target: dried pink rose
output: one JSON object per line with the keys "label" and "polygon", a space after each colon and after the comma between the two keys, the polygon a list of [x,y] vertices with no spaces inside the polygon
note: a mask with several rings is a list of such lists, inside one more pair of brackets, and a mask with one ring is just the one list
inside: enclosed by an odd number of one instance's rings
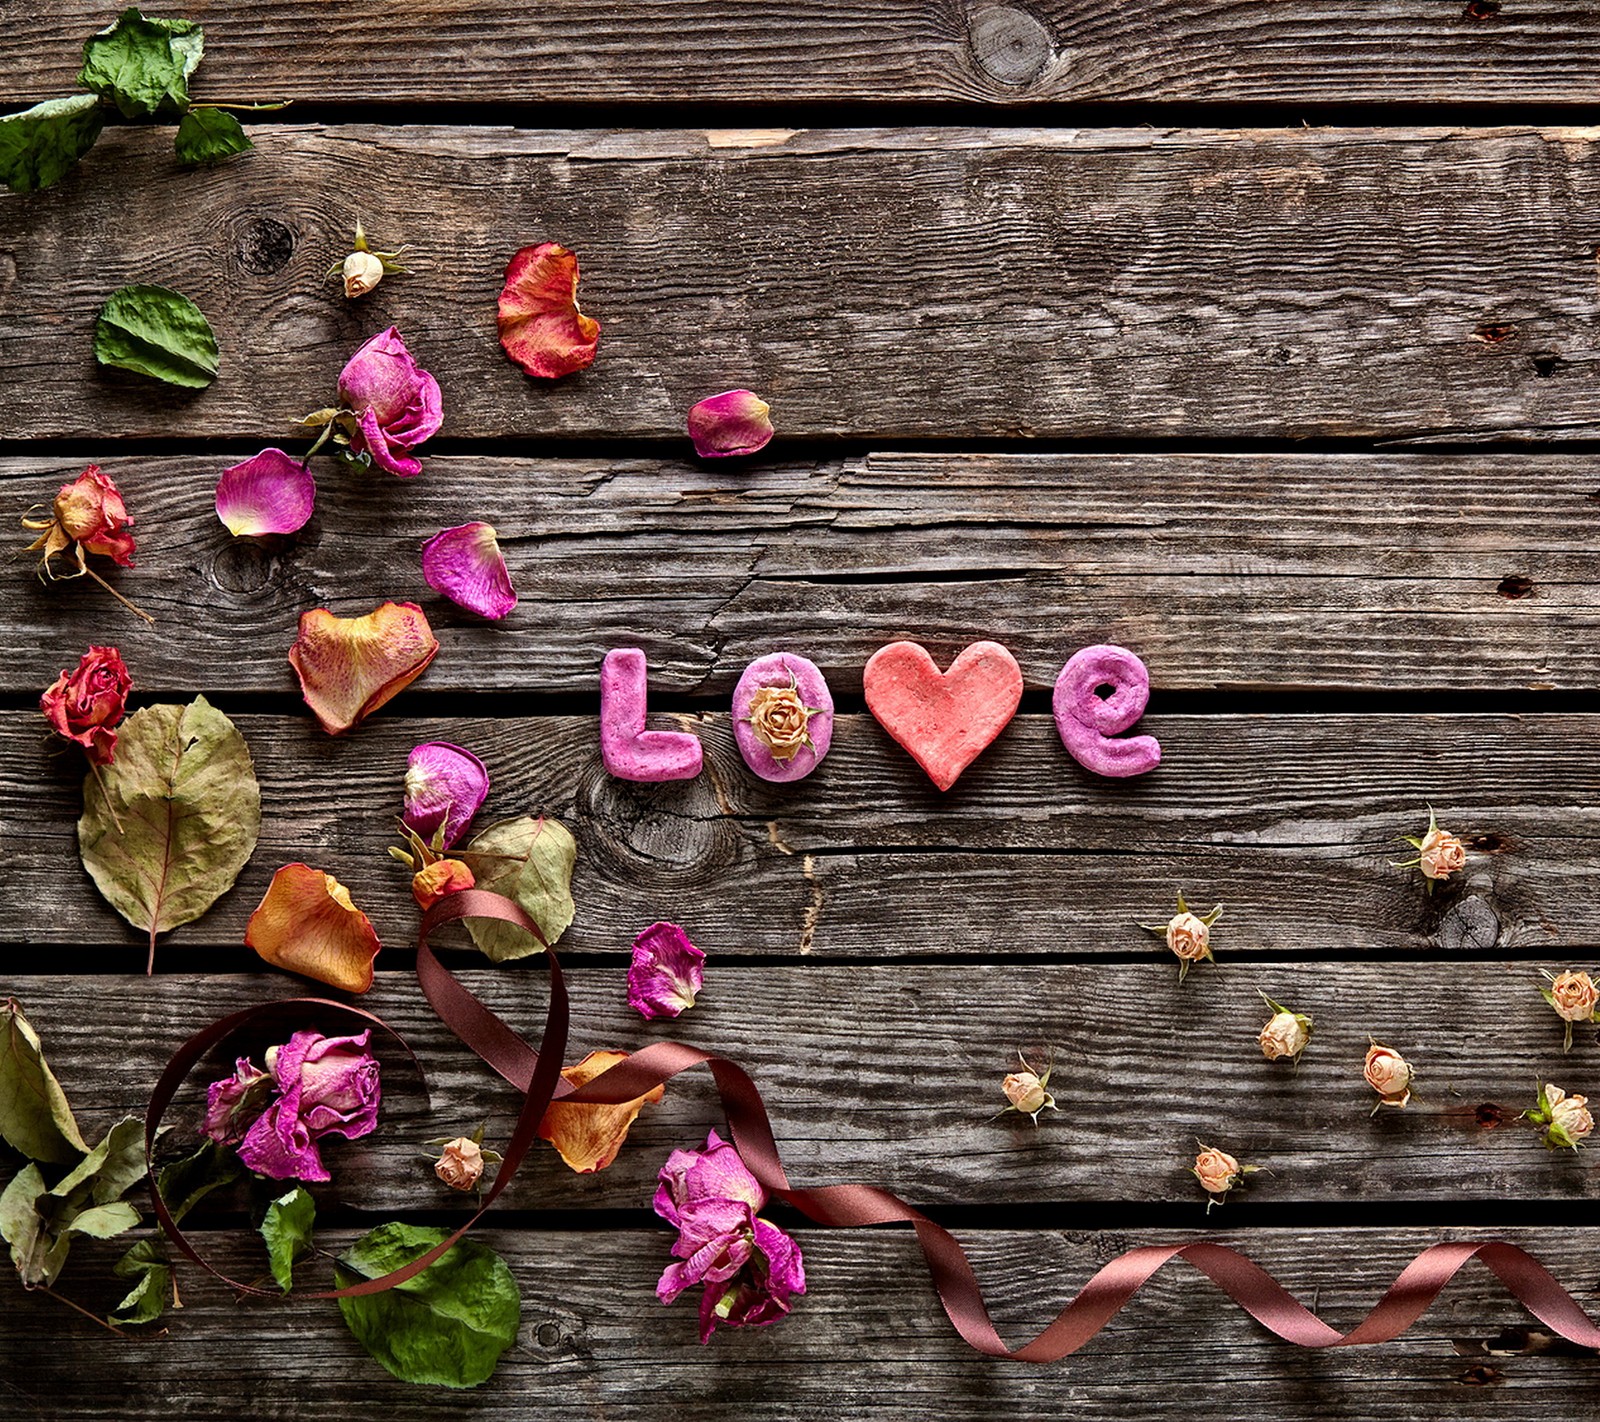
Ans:
{"label": "dried pink rose", "polygon": [[296,460],[279,448],[270,448],[224,471],[216,487],[215,505],[218,518],[236,537],[297,533],[311,517],[315,502],[315,481],[306,462]]}
{"label": "dried pink rose", "polygon": [[1365,1079],[1381,1099],[1373,1108],[1374,1115],[1381,1106],[1404,1108],[1411,1099],[1410,1085],[1414,1079],[1414,1070],[1402,1056],[1392,1048],[1373,1041],[1366,1056],[1363,1071]]}
{"label": "dried pink rose", "polygon": [[801,1250],[789,1236],[756,1214],[766,1203],[766,1193],[743,1163],[736,1149],[711,1132],[704,1151],[674,1151],[660,1172],[654,1210],[680,1231],[671,1251],[678,1261],[665,1268],[657,1287],[658,1296],[668,1304],[697,1283],[704,1286],[700,1309],[700,1339],[708,1343],[719,1322],[730,1327],[764,1326],[778,1321],[790,1312],[792,1296],[806,1292]]}
{"label": "dried pink rose", "polygon": [[1574,1022],[1590,1023],[1600,1016],[1600,990],[1587,973],[1568,970],[1557,976],[1544,973],[1551,986],[1539,990],[1564,1023],[1564,1050],[1571,1050]]}
{"label": "dried pink rose", "polygon": [[268,1050],[267,1065],[281,1094],[250,1127],[238,1149],[239,1157],[250,1170],[277,1180],[327,1181],[331,1178],[317,1148],[317,1140],[332,1134],[355,1140],[374,1131],[381,1098],[379,1065],[366,1049],[370,1033],[331,1039],[313,1031],[296,1032],[286,1044]]}
{"label": "dried pink rose", "polygon": [[1236,1158],[1224,1151],[1203,1145],[1191,1169],[1202,1186],[1209,1193],[1215,1195],[1225,1194],[1232,1188],[1242,1173],[1240,1164]]}
{"label": "dried pink rose", "polygon": [[494,621],[505,617],[518,602],[494,528],[485,522],[473,522],[441,531],[423,545],[421,559],[423,575],[430,586],[466,609]]}
{"label": "dried pink rose", "polygon": [[1311,1016],[1295,1012],[1274,1001],[1263,992],[1259,994],[1273,1015],[1259,1032],[1258,1042],[1267,1061],[1289,1058],[1297,1065],[1308,1043],[1314,1024]]}
{"label": "dried pink rose", "polygon": [[1210,930],[1224,910],[1220,904],[1203,917],[1191,912],[1181,889],[1177,896],[1177,914],[1164,924],[1140,924],[1149,932],[1163,938],[1168,948],[1180,961],[1179,982],[1184,980],[1191,965],[1196,962],[1208,959],[1214,960],[1210,940]]}
{"label": "dried pink rose", "polygon": [[133,681],[117,648],[91,646],[73,671],[62,670],[55,682],[41,695],[40,710],[57,734],[82,746],[89,760],[97,765],[113,763],[118,725],[123,718]]}
{"label": "dried pink rose", "polygon": [[498,325],[501,344],[507,355],[528,374],[553,380],[586,368],[594,362],[601,324],[581,312],[576,298],[580,271],[576,254],[557,243],[548,242],[521,248],[508,262],[498,303]]}
{"label": "dried pink rose", "polygon": [[1577,1150],[1594,1129],[1594,1118],[1587,1108],[1587,1097],[1569,1094],[1553,1084],[1539,1083],[1535,1106],[1522,1115],[1535,1125],[1544,1127],[1544,1142],[1548,1148]]}
{"label": "dried pink rose", "polygon": [[695,946],[681,927],[670,922],[656,922],[643,930],[635,937],[627,983],[629,1004],[647,1020],[658,1017],[674,1018],[693,1005],[703,985],[704,952]]}
{"label": "dried pink rose", "polygon": [[1417,856],[1409,860],[1397,862],[1394,867],[1420,867],[1428,893],[1432,893],[1435,883],[1447,880],[1466,865],[1466,850],[1464,842],[1457,836],[1441,829],[1438,825],[1433,811],[1430,806],[1427,829],[1421,837],[1402,836],[1399,841],[1409,844],[1418,851]]}
{"label": "dried pink rose", "polygon": [[1008,1074],[1002,1081],[1002,1092],[1008,1103],[997,1115],[1013,1112],[1029,1116],[1037,1128],[1039,1113],[1046,1109],[1058,1110],[1054,1097],[1048,1090],[1052,1067],[1048,1065],[1042,1074],[1035,1071],[1019,1050],[1018,1055],[1021,1071]]}
{"label": "dried pink rose", "polygon": [[690,409],[687,419],[687,429],[697,455],[703,458],[754,454],[765,447],[773,437],[774,431],[770,418],[770,405],[747,389],[735,389],[701,400]]}
{"label": "dried pink rose", "polygon": [[437,849],[447,849],[457,843],[484,802],[490,788],[490,778],[482,761],[471,752],[451,743],[431,742],[417,745],[409,754],[404,785],[403,823],[429,844],[438,839]]}
{"label": "dried pink rose", "polygon": [[200,1127],[201,1133],[219,1144],[237,1144],[264,1108],[274,1079],[270,1073],[260,1070],[246,1057],[237,1058],[234,1075],[208,1085],[206,1111]]}
{"label": "dried pink rose", "polygon": [[422,471],[421,461],[412,457],[412,451],[438,431],[442,423],[441,393],[437,380],[417,363],[394,325],[367,341],[351,358],[339,376],[339,398],[357,416],[357,427],[349,442],[352,453],[369,455],[376,466],[400,477],[413,477]]}

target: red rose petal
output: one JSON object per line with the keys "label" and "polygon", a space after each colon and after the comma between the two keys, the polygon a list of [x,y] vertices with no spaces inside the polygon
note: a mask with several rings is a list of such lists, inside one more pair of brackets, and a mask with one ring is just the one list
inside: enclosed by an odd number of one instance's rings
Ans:
{"label": "red rose petal", "polygon": [[579,272],[577,255],[556,243],[544,243],[519,249],[508,264],[498,306],[499,339],[508,356],[530,375],[552,380],[586,368],[594,361],[600,328],[599,323],[581,312],[576,301]]}

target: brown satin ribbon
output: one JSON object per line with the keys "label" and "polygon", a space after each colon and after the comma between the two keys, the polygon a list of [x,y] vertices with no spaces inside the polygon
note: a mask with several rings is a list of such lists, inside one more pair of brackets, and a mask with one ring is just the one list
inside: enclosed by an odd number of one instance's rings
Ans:
{"label": "brown satin ribbon", "polygon": [[[671,1040],[650,1044],[576,1090],[558,1075],[566,1049],[569,1009],[559,962],[546,943],[552,992],[540,1047],[531,1046],[446,969],[429,946],[429,936],[442,924],[484,916],[513,924],[546,941],[515,902],[488,891],[472,888],[439,901],[424,917],[419,935],[417,973],[423,992],[447,1028],[525,1096],[510,1144],[481,1209],[447,1240],[392,1275],[312,1297],[375,1292],[413,1277],[460,1239],[501,1193],[526,1155],[550,1100],[613,1105],[633,1100],[694,1066],[706,1065],[713,1075],[734,1143],[747,1166],[768,1192],[823,1226],[850,1228],[898,1222],[911,1223],[943,1308],[959,1334],[981,1354],[1038,1363],[1057,1361],[1090,1341],[1162,1266],[1181,1257],[1202,1272],[1263,1326],[1283,1340],[1309,1349],[1389,1342],[1409,1328],[1468,1261],[1479,1258],[1536,1319],[1580,1347],[1600,1348],[1600,1329],[1549,1272],[1525,1250],[1501,1241],[1442,1243],[1429,1247],[1410,1262],[1361,1324],[1343,1335],[1301,1304],[1268,1273],[1234,1249],[1208,1241],[1131,1249],[1103,1266],[1040,1334],[1017,1350],[1004,1344],[989,1315],[980,1284],[962,1248],[948,1231],[888,1191],[861,1183],[799,1189],[788,1182],[761,1095],[749,1075],[731,1060]],[[147,1116],[147,1160],[163,1113],[177,1087],[201,1055],[267,1009],[253,1009],[225,1019],[191,1038],[165,1070]],[[174,1224],[151,1178],[152,1197],[162,1226],[184,1254],[215,1274]],[[302,999],[339,1010],[384,1025],[362,1010]],[[252,1293],[268,1293],[220,1276],[233,1287]]]}

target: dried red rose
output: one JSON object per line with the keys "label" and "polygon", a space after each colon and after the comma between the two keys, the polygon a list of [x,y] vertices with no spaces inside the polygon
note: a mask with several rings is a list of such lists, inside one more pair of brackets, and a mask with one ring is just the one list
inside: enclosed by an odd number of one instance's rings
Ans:
{"label": "dried red rose", "polygon": [[81,745],[91,760],[99,765],[113,762],[116,739],[116,725],[123,719],[132,680],[117,648],[90,646],[73,672],[63,671],[41,697],[41,711],[58,734]]}

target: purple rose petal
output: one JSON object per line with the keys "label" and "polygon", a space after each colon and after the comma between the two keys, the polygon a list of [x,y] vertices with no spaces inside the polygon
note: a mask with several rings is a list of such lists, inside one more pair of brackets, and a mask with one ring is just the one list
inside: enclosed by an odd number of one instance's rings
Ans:
{"label": "purple rose petal", "polygon": [[703,985],[704,952],[695,946],[681,927],[672,923],[658,922],[641,931],[634,941],[631,964],[628,975],[628,1002],[647,1020],[658,1017],[674,1018],[693,1005]]}
{"label": "purple rose petal", "polygon": [[200,1129],[201,1133],[220,1144],[235,1144],[242,1140],[253,1121],[243,1120],[253,1109],[264,1106],[271,1075],[260,1070],[246,1057],[236,1059],[235,1075],[209,1084],[207,1095],[207,1105]]}
{"label": "purple rose petal", "polygon": [[219,520],[236,536],[255,536],[298,532],[312,516],[315,500],[315,482],[308,465],[293,458],[281,449],[269,448],[248,460],[224,470],[216,487],[215,504]]}
{"label": "purple rose petal", "polygon": [[404,786],[403,822],[429,844],[443,827],[439,847],[445,850],[456,844],[488,795],[490,780],[483,762],[470,752],[451,743],[433,742],[418,745],[410,752]]}
{"label": "purple rose petal", "polygon": [[441,531],[423,545],[421,558],[423,574],[429,585],[461,606],[490,620],[503,619],[518,603],[493,526],[483,522],[474,522]]}
{"label": "purple rose petal", "polygon": [[761,449],[773,438],[774,430],[770,420],[770,406],[750,390],[736,389],[699,401],[689,410],[686,427],[698,455],[703,458],[754,454]]}

